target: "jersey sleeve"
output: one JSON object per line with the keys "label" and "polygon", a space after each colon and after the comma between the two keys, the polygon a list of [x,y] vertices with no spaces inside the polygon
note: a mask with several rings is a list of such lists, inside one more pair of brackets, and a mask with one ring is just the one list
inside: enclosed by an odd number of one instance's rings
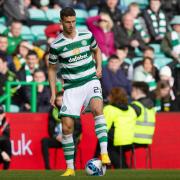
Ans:
{"label": "jersey sleeve", "polygon": [[93,49],[96,49],[98,46],[96,40],[92,34],[91,35],[91,43],[90,47]]}
{"label": "jersey sleeve", "polygon": [[51,46],[50,48],[49,55],[49,63],[52,64],[57,64],[58,60],[58,54],[56,49]]}

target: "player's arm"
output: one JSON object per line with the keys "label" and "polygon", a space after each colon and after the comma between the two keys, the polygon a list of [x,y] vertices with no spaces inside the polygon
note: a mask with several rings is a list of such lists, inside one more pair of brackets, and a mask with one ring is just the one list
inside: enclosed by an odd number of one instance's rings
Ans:
{"label": "player's arm", "polygon": [[100,48],[98,46],[96,41],[92,35],[91,40],[91,49],[94,55],[94,58],[96,62],[96,74],[99,79],[102,75],[102,56]]}
{"label": "player's arm", "polygon": [[102,74],[102,58],[101,51],[99,47],[95,48],[97,49],[93,49],[94,57],[94,58],[96,62],[96,76],[99,78],[101,78]]}
{"label": "player's arm", "polygon": [[50,102],[52,106],[55,106],[56,89],[56,65],[58,60],[58,56],[56,52],[56,50],[51,47],[50,49],[49,58],[48,74],[48,78],[50,86],[51,92],[51,97]]}
{"label": "player's arm", "polygon": [[55,106],[54,102],[55,104],[56,90],[56,65],[52,64],[49,64],[48,69],[48,78],[50,86],[51,92],[51,97],[50,102],[52,106]]}

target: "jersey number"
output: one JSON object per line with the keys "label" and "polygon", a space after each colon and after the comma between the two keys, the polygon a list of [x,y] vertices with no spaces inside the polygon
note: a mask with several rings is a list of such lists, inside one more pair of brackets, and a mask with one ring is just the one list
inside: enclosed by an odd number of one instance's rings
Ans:
{"label": "jersey number", "polygon": [[97,87],[94,87],[94,93],[101,93],[101,88]]}

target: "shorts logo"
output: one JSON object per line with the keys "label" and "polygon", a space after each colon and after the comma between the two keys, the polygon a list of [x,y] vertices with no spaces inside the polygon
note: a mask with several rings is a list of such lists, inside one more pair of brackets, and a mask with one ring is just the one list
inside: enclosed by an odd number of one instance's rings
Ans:
{"label": "shorts logo", "polygon": [[68,108],[64,105],[61,109],[62,112],[65,112],[67,109]]}
{"label": "shorts logo", "polygon": [[88,45],[87,44],[87,42],[88,41],[85,40],[81,41],[81,44],[84,46]]}

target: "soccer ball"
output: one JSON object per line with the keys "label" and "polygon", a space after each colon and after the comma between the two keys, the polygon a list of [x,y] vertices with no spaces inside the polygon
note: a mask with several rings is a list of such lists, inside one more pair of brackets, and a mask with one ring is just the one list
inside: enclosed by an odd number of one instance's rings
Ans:
{"label": "soccer ball", "polygon": [[104,165],[103,167],[102,164],[101,160],[97,159],[99,158],[95,158],[90,160],[86,163],[85,169],[87,174],[87,175],[94,176],[102,176],[104,175],[106,170]]}

